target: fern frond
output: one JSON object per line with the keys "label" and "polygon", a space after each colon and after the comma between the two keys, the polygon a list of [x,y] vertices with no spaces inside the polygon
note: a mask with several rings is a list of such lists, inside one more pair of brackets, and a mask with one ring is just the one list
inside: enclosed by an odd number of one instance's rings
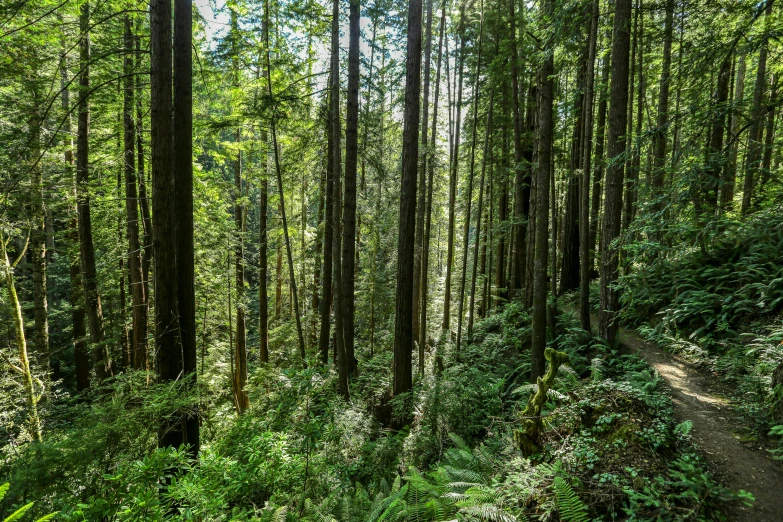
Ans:
{"label": "fern frond", "polygon": [[587,507],[579,498],[567,481],[558,475],[554,479],[554,487],[557,505],[561,519],[566,522],[589,522]]}

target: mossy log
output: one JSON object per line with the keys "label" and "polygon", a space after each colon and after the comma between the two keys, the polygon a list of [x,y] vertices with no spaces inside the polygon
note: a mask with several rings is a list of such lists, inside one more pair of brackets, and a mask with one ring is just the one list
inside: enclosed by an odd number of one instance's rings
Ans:
{"label": "mossy log", "polygon": [[568,355],[548,347],[545,351],[545,358],[549,363],[548,369],[545,375],[537,378],[537,390],[529,399],[527,405],[520,415],[521,429],[514,430],[513,437],[516,445],[526,457],[541,451],[538,441],[541,424],[541,411],[547,399],[547,393],[553,384],[560,366],[569,362]]}

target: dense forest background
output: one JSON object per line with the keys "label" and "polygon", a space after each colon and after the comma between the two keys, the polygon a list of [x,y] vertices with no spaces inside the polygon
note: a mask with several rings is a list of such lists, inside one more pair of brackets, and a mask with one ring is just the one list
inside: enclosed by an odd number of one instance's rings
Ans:
{"label": "dense forest background", "polygon": [[53,516],[61,520],[765,520],[764,491],[745,491],[717,476],[692,438],[693,424],[671,399],[663,379],[628,339],[666,350],[724,387],[727,433],[774,456],[783,455],[783,135],[780,131],[783,17],[775,1],[723,0],[347,0],[209,0],[3,0],[0,11],[0,471],[0,516]]}

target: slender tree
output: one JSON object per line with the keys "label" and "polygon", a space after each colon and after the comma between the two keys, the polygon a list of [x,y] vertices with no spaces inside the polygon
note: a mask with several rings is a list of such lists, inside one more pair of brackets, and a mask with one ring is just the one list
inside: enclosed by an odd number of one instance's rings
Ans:
{"label": "slender tree", "polygon": [[[538,73],[538,142],[535,190],[535,249],[533,283],[532,341],[531,356],[531,382],[536,382],[537,378],[544,375],[545,365],[544,353],[546,340],[547,314],[547,276],[548,254],[547,243],[548,239],[550,184],[553,138],[554,66],[554,50],[549,45],[545,50],[545,55]],[[550,13],[554,6],[553,0],[549,0],[544,6]]]}
{"label": "slender tree", "polygon": [[105,335],[101,302],[97,284],[97,274],[93,238],[89,186],[89,140],[90,108],[88,98],[90,89],[90,4],[86,0],[80,8],[80,64],[76,167],[77,177],[77,206],[79,229],[80,251],[82,270],[82,280],[85,296],[85,304],[88,320],[92,357],[97,379],[101,381],[113,374],[107,345],[103,342]]}
{"label": "slender tree", "polygon": [[349,23],[348,87],[346,103],[345,163],[343,207],[342,272],[342,288],[341,311],[343,323],[343,341],[349,375],[355,375],[357,371],[354,349],[355,281],[356,217],[356,197],[358,150],[358,113],[360,52],[359,48],[360,32],[360,0],[350,0]]}
{"label": "slender tree", "polygon": [[[413,348],[412,327],[413,319],[412,308],[416,197],[419,143],[418,138],[420,108],[419,103],[421,84],[421,62],[422,4],[421,0],[410,0],[408,9],[406,63],[405,100],[403,122],[402,173],[400,200],[397,283],[396,294],[393,363],[393,393],[395,397],[410,392],[412,385],[411,353]],[[395,419],[395,425],[402,426],[408,422],[407,413],[401,418]]]}
{"label": "slender tree", "polygon": [[[419,340],[419,371],[423,376],[424,370],[424,355],[427,332],[427,310],[429,287],[429,259],[432,219],[433,187],[435,166],[436,162],[433,156],[427,163],[428,172],[425,227],[422,250],[421,279],[420,321]],[[435,155],[436,147],[437,132],[442,54],[445,33],[446,7],[444,0],[441,7],[440,34],[439,38],[434,97],[432,131],[430,138],[430,154]]]}
{"label": "slender tree", "polygon": [[602,235],[601,272],[600,289],[601,293],[599,323],[600,336],[609,343],[614,344],[618,329],[616,318],[619,302],[619,296],[615,285],[618,274],[618,250],[612,243],[619,235],[621,222],[623,189],[624,157],[626,146],[630,36],[631,0],[616,0],[615,5],[613,31],[608,144],[608,155],[610,161],[607,167],[604,195],[604,217]]}

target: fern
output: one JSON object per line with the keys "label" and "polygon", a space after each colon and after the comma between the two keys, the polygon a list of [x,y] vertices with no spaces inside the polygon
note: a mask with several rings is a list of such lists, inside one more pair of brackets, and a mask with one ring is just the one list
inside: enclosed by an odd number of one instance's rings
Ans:
{"label": "fern", "polygon": [[555,492],[557,506],[562,520],[566,522],[589,522],[587,507],[579,498],[570,485],[564,478],[558,475],[554,479],[553,483]]}
{"label": "fern", "polygon": [[[16,511],[2,521],[4,522],[14,522],[19,520],[31,509],[35,502],[31,502],[16,510]],[[10,488],[10,483],[7,483],[0,485],[0,501],[2,501]],[[36,522],[47,522],[55,517],[59,512],[54,512],[37,519]]]}

